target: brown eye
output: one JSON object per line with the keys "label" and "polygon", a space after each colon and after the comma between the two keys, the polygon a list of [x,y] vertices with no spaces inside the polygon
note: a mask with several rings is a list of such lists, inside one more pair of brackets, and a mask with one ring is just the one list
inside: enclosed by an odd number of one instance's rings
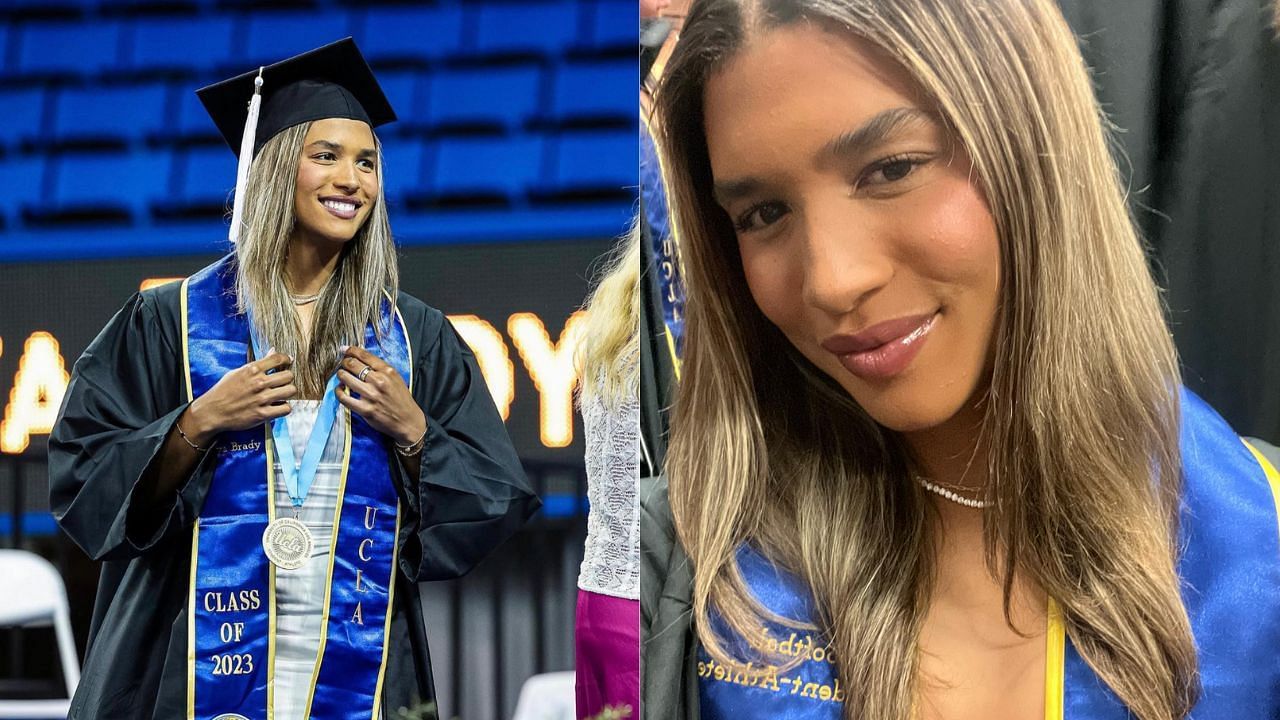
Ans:
{"label": "brown eye", "polygon": [[736,229],[740,232],[747,232],[769,226],[778,221],[786,215],[788,209],[784,204],[776,202],[766,202],[755,205],[737,219],[734,224]]}
{"label": "brown eye", "polygon": [[908,160],[896,160],[881,167],[881,172],[885,180],[892,182],[906,177],[913,169],[913,163]]}

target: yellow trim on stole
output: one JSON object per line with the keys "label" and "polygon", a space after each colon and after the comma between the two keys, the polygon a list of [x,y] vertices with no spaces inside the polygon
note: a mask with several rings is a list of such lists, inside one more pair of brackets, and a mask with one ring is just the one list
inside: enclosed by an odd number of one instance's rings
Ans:
{"label": "yellow trim on stole", "polygon": [[1045,720],[1063,720],[1065,673],[1065,629],[1060,608],[1053,599],[1048,599],[1048,626],[1046,636],[1045,691],[1045,705],[1044,716]]}
{"label": "yellow trim on stole", "polygon": [[1244,444],[1253,455],[1260,465],[1269,483],[1272,493],[1273,501],[1276,505],[1277,515],[1278,531],[1280,531],[1280,472],[1272,465],[1268,459],[1249,443],[1241,438]]}
{"label": "yellow trim on stole", "polygon": [[[196,581],[199,527],[199,517],[192,527],[191,551],[188,595],[187,642],[187,720],[194,720],[195,652],[195,624],[194,620],[196,600]],[[188,341],[188,288],[189,278],[185,278],[182,282],[180,290],[180,310],[182,357],[187,403],[191,402],[193,398]]]}
{"label": "yellow trim on stole", "polygon": [[394,595],[394,579],[397,571],[398,549],[398,536],[401,524],[400,504],[397,498],[395,533],[393,537],[393,554],[391,560],[391,570],[389,578],[387,607],[384,625],[383,651],[373,698],[373,707],[371,720],[378,720],[380,712],[380,703],[386,667],[389,644],[389,635],[393,609]]}
{"label": "yellow trim on stole", "polygon": [[[401,524],[400,502],[397,497],[395,532],[393,536],[393,554],[391,560],[391,571],[389,577],[387,610],[384,625],[383,652],[373,698],[372,720],[378,720],[380,713],[382,688],[384,682],[389,643],[389,634],[393,610],[394,594],[394,579],[397,571],[398,551],[398,537]],[[409,369],[408,387],[412,393],[414,374],[414,357],[412,344],[407,327],[397,305],[392,301],[392,305],[404,336]],[[384,291],[390,301],[391,296]],[[392,462],[399,462],[394,457]]]}
{"label": "yellow trim on stole", "polygon": [[[268,562],[269,577],[268,584],[269,601],[268,606],[268,630],[266,706],[266,720],[274,720],[274,687],[275,681],[274,664],[276,652],[277,613],[276,590],[276,567],[274,563]],[[273,435],[271,431],[271,422],[264,423],[264,437],[263,446],[265,450],[267,476],[266,489],[268,516],[268,525],[276,519],[274,488],[275,488],[274,473]]]}
{"label": "yellow trim on stole", "polygon": [[303,717],[310,718],[315,691],[326,645],[327,639],[333,579],[333,574],[336,557],[336,547],[349,469],[352,435],[350,409],[342,407],[346,421],[345,425],[343,458],[340,480],[337,492],[332,531],[329,566],[326,574],[327,582],[322,614],[322,622],[325,629],[322,633],[314,667],[310,682],[310,687]]}

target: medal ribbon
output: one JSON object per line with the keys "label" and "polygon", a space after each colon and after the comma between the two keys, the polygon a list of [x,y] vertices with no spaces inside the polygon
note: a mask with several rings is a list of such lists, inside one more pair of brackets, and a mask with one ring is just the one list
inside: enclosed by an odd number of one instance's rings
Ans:
{"label": "medal ribbon", "polygon": [[[211,720],[225,714],[250,720],[266,720],[274,677],[271,634],[275,627],[274,570],[262,551],[261,541],[274,505],[266,432],[279,439],[277,428],[222,433],[218,440],[211,487],[192,534],[192,566],[188,608],[188,719]],[[386,634],[390,620],[400,511],[388,440],[355,413],[350,415],[326,578],[325,625],[312,682],[309,719],[367,720],[375,715],[384,671]],[[235,260],[229,255],[183,282],[183,338],[189,400],[208,392],[226,373],[244,365],[253,342],[247,317],[235,311]],[[365,346],[399,371],[407,383],[412,373],[407,335],[390,300],[381,305],[382,334],[366,328]],[[304,480],[301,469],[290,497],[304,498],[315,471]],[[283,469],[296,468],[286,430],[276,448],[289,448],[290,456],[280,458]],[[332,426],[312,434],[301,465],[311,467],[311,441],[328,436]],[[336,392],[329,388],[325,395],[336,403]]]}
{"label": "medal ribbon", "polygon": [[[271,426],[275,451],[278,457],[288,493],[294,508],[300,508],[308,494],[337,416],[339,405],[336,394],[339,379],[335,375],[330,377],[323,394],[322,401],[309,437],[300,467],[296,463],[287,415],[273,420]],[[268,355],[256,330],[250,324],[250,332],[255,357],[260,360]]]}

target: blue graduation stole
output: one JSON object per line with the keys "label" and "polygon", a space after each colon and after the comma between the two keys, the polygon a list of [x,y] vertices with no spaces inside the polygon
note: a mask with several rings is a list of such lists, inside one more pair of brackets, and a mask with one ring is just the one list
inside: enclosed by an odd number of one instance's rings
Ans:
{"label": "blue graduation stole", "polygon": [[[219,437],[212,483],[193,531],[188,616],[188,666],[187,717],[192,720],[266,720],[273,716],[275,629],[275,569],[264,555],[261,543],[264,530],[275,515],[273,458],[268,444],[270,424],[248,430],[224,433]],[[325,619],[306,717],[325,719],[377,718],[386,659],[386,636],[390,623],[400,512],[386,439],[358,416],[343,408],[348,418],[324,605]],[[235,308],[235,260],[229,255],[185,280],[181,291],[183,346],[188,401],[206,393],[227,373],[251,359],[249,323]],[[412,376],[411,353],[402,318],[389,298],[381,305],[382,341],[367,327],[364,346],[400,372],[408,384]]]}
{"label": "blue graduation stole", "polygon": [[669,349],[678,379],[683,342],[684,310],[684,291],[676,245],[675,228],[670,222],[669,210],[661,167],[660,157],[647,124],[642,122],[640,141],[640,159],[639,170],[640,192],[645,204],[645,217],[651,232],[652,251],[656,265],[657,277]]}
{"label": "blue graduation stole", "polygon": [[[1183,389],[1180,440],[1184,480],[1181,539],[1183,550],[1178,567],[1198,652],[1203,693],[1191,716],[1196,720],[1227,720],[1280,717],[1280,473],[1242,440],[1202,399]],[[808,657],[776,682],[753,681],[743,673],[732,674],[699,649],[700,717],[704,720],[840,720],[842,707],[834,698],[836,671],[832,665]],[[1065,636],[1054,602],[1050,602],[1047,644],[1045,720],[1130,720],[1131,715],[1111,690],[1097,677]],[[745,585],[768,608],[780,616],[811,624],[814,615],[810,593],[798,578],[775,566],[746,544],[736,554]],[[737,657],[749,657],[750,647],[742,638],[726,634],[728,627],[713,614],[712,621]],[[812,633],[819,648],[823,642],[816,632],[792,630],[771,622],[767,628],[770,638],[805,638]],[[831,687],[831,700],[822,701],[821,691]],[[804,680],[799,690],[790,678],[794,675]]]}

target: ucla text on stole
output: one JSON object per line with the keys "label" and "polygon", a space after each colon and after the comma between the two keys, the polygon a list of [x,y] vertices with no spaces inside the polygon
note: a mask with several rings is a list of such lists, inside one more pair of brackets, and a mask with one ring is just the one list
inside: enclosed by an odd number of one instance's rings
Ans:
{"label": "ucla text on stole", "polygon": [[[261,608],[261,597],[258,588],[226,591],[207,591],[201,601],[206,612],[214,614],[257,610]],[[251,653],[220,654],[210,656],[214,666],[212,675],[232,675],[249,674],[254,671],[253,657]],[[244,626],[244,622],[222,622],[219,628],[219,638],[225,644],[241,641]],[[367,553],[373,551],[373,538],[361,539],[357,552],[360,562],[367,562],[372,558]],[[363,523],[366,530],[372,530],[377,517],[378,508],[366,506]],[[367,593],[369,588],[363,581],[362,568],[356,567],[355,593]],[[349,623],[364,625],[361,599],[357,603]]]}

